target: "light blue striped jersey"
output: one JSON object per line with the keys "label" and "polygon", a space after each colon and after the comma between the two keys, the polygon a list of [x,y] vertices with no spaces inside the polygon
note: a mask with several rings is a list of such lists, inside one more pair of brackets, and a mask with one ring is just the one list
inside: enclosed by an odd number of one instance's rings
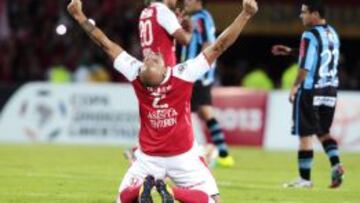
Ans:
{"label": "light blue striped jersey", "polygon": [[334,29],[334,28],[327,24],[323,25],[318,25],[309,30],[304,32],[302,36],[300,49],[299,60],[299,66],[309,71],[307,76],[303,84],[303,88],[308,90],[313,89],[319,89],[329,87],[333,87],[337,88],[339,84],[338,73],[338,66],[340,54],[340,41],[338,35]]}
{"label": "light blue striped jersey", "polygon": [[[199,54],[201,53],[202,49],[204,43],[214,43],[216,39],[215,33],[216,31],[214,21],[210,13],[206,10],[202,9],[194,13],[191,17],[192,22],[194,27],[190,44],[188,46],[184,46],[181,51],[181,62],[185,62],[187,60],[195,58]],[[201,78],[199,78],[203,83],[204,85],[208,85],[212,83],[215,78],[215,70],[214,68],[209,71]]]}

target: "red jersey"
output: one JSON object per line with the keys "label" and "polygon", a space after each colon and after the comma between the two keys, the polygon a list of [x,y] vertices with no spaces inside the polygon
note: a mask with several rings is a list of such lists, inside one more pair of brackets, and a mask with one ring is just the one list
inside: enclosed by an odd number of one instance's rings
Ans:
{"label": "red jersey", "polygon": [[176,65],[175,41],[172,35],[179,29],[181,28],[176,16],[165,4],[157,2],[159,3],[153,3],[148,7],[143,10],[140,16],[139,23],[139,29],[140,39],[143,57],[145,57],[150,50],[156,53],[161,53],[164,59],[165,65],[171,67]]}
{"label": "red jersey", "polygon": [[182,64],[167,69],[167,74],[163,83],[158,87],[144,87],[141,83],[138,77],[139,70],[144,64],[123,51],[115,60],[114,65],[117,70],[123,74],[128,80],[132,82],[136,95],[139,101],[139,111],[141,122],[139,137],[140,149],[146,154],[154,156],[173,156],[189,151],[193,145],[194,141],[193,131],[191,123],[191,114],[190,101],[192,93],[193,83],[210,69],[208,62],[203,54]]}

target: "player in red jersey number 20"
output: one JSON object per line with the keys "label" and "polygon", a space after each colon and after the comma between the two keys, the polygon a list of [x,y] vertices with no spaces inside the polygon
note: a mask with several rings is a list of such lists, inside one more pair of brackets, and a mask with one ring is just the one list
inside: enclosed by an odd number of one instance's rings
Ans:
{"label": "player in red jersey number 20", "polygon": [[[176,65],[175,41],[183,45],[187,45],[191,41],[192,33],[191,23],[190,19],[180,17],[179,20],[173,11],[176,6],[177,0],[147,0],[149,3],[148,7],[144,8],[141,13],[139,20],[139,34],[141,47],[143,56],[145,57],[151,52],[158,53],[162,54],[165,65],[166,66],[172,67]],[[184,25],[183,27],[180,25]]]}

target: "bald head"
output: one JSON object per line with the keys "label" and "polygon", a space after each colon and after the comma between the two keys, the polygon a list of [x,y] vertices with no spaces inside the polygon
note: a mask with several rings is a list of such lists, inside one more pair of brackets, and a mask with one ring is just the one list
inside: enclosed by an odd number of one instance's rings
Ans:
{"label": "bald head", "polygon": [[165,77],[165,73],[159,69],[154,67],[148,67],[146,68],[145,68],[140,72],[139,77],[142,84],[147,87],[156,87],[160,85],[163,81]]}
{"label": "bald head", "polygon": [[144,62],[144,66],[141,70],[139,74],[139,77],[142,84],[147,87],[154,87],[158,86],[162,83],[165,78],[166,74],[166,69],[161,54],[150,53],[145,57]]}

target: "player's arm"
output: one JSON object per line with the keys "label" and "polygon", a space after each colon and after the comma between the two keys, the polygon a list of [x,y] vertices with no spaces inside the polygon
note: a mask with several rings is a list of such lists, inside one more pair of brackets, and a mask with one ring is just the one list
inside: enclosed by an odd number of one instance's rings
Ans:
{"label": "player's arm", "polygon": [[[186,45],[190,43],[192,36],[192,31],[191,33],[192,28],[191,24],[191,20],[185,17],[181,17],[181,21],[180,23],[174,12],[167,8],[162,8],[158,10],[157,19],[159,23],[168,33],[169,34],[174,37],[175,40],[182,45]],[[183,28],[181,25],[182,23],[184,26]]]}
{"label": "player's arm", "polygon": [[192,37],[192,33],[186,31],[182,28],[181,28],[176,31],[175,32],[173,35],[174,39],[180,44],[185,46],[189,44],[191,40]]}
{"label": "player's arm", "polygon": [[204,42],[206,43],[203,43],[202,48],[202,50],[204,50],[210,46],[211,46],[212,43],[208,42]]}
{"label": "player's arm", "polygon": [[300,87],[300,86],[305,79],[308,73],[308,71],[306,69],[300,68],[297,75],[296,79],[292,88],[291,89],[289,99],[290,102],[293,103],[295,99],[295,96],[297,92]]}
{"label": "player's arm", "polygon": [[271,51],[273,55],[278,56],[298,56],[299,54],[299,49],[297,48],[292,48],[285,45],[282,45],[278,44],[273,46]]}
{"label": "player's arm", "polygon": [[250,18],[255,15],[258,10],[256,0],[243,0],[243,10],[230,26],[225,30],[215,42],[208,47],[198,56],[194,59],[191,59],[179,65],[174,68],[174,75],[186,81],[193,82],[197,80],[211,68],[211,64],[213,64],[220,55],[229,47],[233,44],[238,37]]}
{"label": "player's arm", "polygon": [[123,52],[123,50],[120,46],[109,39],[101,30],[91,23],[85,15],[82,10],[82,4],[81,0],[72,0],[68,6],[68,11],[70,14],[95,43],[103,49],[111,58],[113,60]]}
{"label": "player's arm", "polygon": [[203,51],[204,55],[206,56],[209,63],[210,64],[214,63],[216,59],[232,45],[236,40],[239,36],[245,26],[248,22],[251,17],[257,13],[258,9],[257,3],[256,0],[243,0],[243,7],[242,11],[233,22],[230,26],[228,26],[226,30],[222,32],[222,33],[215,42],[215,43],[208,47]]}
{"label": "player's arm", "polygon": [[306,78],[309,71],[311,71],[315,62],[313,56],[316,55],[317,45],[316,41],[313,35],[309,32],[305,32],[302,37],[300,46],[299,55],[299,66],[300,68],[297,75],[296,79],[290,92],[289,99],[290,102],[293,103],[295,98],[295,96],[302,83],[303,83]]}

